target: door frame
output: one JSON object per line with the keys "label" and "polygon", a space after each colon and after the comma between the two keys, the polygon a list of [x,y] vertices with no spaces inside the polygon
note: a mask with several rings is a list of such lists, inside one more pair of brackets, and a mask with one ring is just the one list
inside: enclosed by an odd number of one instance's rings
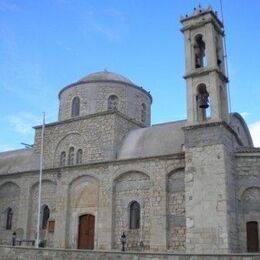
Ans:
{"label": "door frame", "polygon": [[94,217],[94,246],[93,251],[96,247],[96,236],[97,238],[96,230],[97,218],[95,213],[91,212],[83,212],[85,213],[81,213],[77,215],[77,218],[76,223],[77,221],[76,236],[77,240],[76,241],[76,248],[79,249],[78,247],[79,245],[79,239],[80,231],[79,233],[80,223],[80,217],[87,215],[90,215]]}

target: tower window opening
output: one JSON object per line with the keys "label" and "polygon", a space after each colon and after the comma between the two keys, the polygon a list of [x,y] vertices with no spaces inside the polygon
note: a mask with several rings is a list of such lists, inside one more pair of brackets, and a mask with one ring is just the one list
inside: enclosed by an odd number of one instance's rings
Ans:
{"label": "tower window opening", "polygon": [[80,101],[79,97],[74,97],[72,101],[71,113],[71,117],[74,117],[79,116],[80,112]]}
{"label": "tower window opening", "polygon": [[12,228],[13,211],[11,208],[8,208],[6,214],[6,228],[7,230],[11,230]]}
{"label": "tower window opening", "polygon": [[68,165],[73,165],[74,163],[74,147],[70,147],[69,150],[68,161]]}
{"label": "tower window opening", "polygon": [[206,120],[208,116],[209,118],[210,116],[210,111],[206,109],[210,108],[209,107],[209,93],[207,92],[206,85],[204,84],[200,84],[198,87],[197,96],[196,96],[198,111],[199,120],[202,121]]}
{"label": "tower window opening", "polygon": [[118,97],[115,95],[111,95],[110,97],[109,95],[108,102],[108,110],[118,110]]}
{"label": "tower window opening", "polygon": [[195,68],[200,68],[205,67],[207,62],[205,52],[206,46],[204,41],[202,35],[198,35],[195,39],[194,49],[195,61]]}
{"label": "tower window opening", "polygon": [[140,204],[138,202],[134,201],[130,204],[130,223],[129,228],[132,229],[139,229],[140,227]]}
{"label": "tower window opening", "polygon": [[220,50],[218,38],[216,36],[216,53],[217,65],[220,66],[222,62],[220,58]]}
{"label": "tower window opening", "polygon": [[142,102],[141,109],[141,121],[144,122],[146,121],[146,105],[143,103]]}

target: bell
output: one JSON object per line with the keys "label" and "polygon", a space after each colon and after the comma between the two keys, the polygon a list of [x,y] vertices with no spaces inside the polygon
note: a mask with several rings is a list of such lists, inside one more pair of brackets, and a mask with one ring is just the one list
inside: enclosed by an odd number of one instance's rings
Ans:
{"label": "bell", "polygon": [[209,105],[208,94],[206,93],[202,93],[204,94],[199,95],[199,108],[205,109],[209,107]]}
{"label": "bell", "polygon": [[207,109],[209,106],[209,104],[208,103],[204,103],[204,104],[199,105],[199,108]]}

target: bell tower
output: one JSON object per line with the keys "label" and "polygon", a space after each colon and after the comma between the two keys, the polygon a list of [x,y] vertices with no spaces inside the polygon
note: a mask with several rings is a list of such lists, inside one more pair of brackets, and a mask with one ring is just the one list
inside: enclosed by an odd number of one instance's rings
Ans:
{"label": "bell tower", "polygon": [[228,121],[228,109],[227,88],[226,84],[228,80],[225,74],[224,49],[223,44],[223,35],[224,37],[223,25],[211,8],[204,9],[198,8],[199,9],[194,8],[194,13],[190,16],[181,17],[181,22],[183,26],[181,30],[184,34],[185,50],[185,75],[187,90],[187,125],[201,124],[205,123],[214,122]]}
{"label": "bell tower", "polygon": [[233,142],[234,134],[228,122],[227,78],[225,74],[223,39],[224,34],[223,25],[211,8],[203,9],[195,9],[192,15],[181,18],[182,30],[184,35],[186,64],[185,76],[187,88],[187,122],[184,128],[185,144],[185,189],[186,245],[186,252],[221,253],[237,252],[238,244],[238,238],[236,216],[234,162],[233,155],[234,147]]}

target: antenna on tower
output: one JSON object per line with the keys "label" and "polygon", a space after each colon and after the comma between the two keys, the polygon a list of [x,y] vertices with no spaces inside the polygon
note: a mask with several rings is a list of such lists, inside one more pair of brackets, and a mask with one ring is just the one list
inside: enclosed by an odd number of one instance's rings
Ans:
{"label": "antenna on tower", "polygon": [[[226,70],[227,78],[229,79],[228,60],[227,62],[227,50],[226,43],[225,32],[224,30],[224,35],[223,39],[224,45],[224,59]],[[228,98],[229,109],[229,113],[231,113],[231,104],[230,91],[229,80],[228,80],[227,84]],[[224,28],[224,16],[222,0],[220,0],[221,17],[222,22],[223,26],[223,30]]]}

